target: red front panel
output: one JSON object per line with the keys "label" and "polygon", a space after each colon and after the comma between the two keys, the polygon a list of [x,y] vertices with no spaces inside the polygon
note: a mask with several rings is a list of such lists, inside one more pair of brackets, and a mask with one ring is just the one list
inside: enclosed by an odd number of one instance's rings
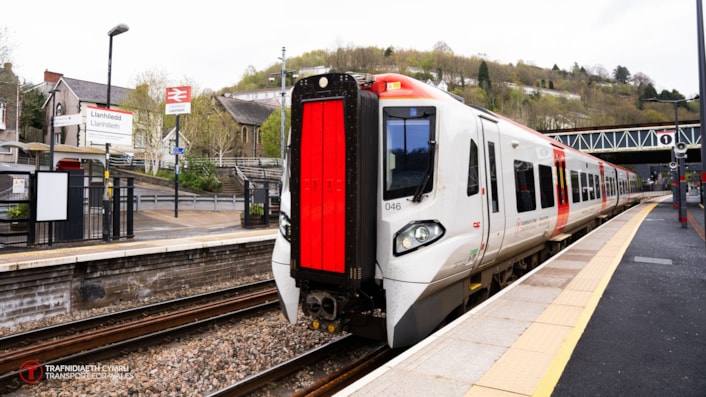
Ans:
{"label": "red front panel", "polygon": [[317,270],[339,273],[345,273],[345,158],[344,105],[342,99],[303,103],[301,143],[301,154],[300,255],[300,267]]}

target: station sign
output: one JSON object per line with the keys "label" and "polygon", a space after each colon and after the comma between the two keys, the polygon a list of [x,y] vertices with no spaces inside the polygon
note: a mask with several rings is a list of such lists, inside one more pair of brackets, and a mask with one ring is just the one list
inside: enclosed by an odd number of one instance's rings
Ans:
{"label": "station sign", "polygon": [[191,86],[181,86],[179,87],[171,87],[166,89],[165,114],[167,115],[190,114],[191,106]]}
{"label": "station sign", "polygon": [[102,144],[106,143],[131,146],[132,144],[132,128],[133,116],[131,112],[115,109],[111,109],[92,106],[87,106],[86,133],[86,139],[89,145]]}
{"label": "station sign", "polygon": [[59,127],[73,125],[77,125],[81,124],[82,120],[82,114],[72,114],[70,115],[63,115],[54,117],[54,126]]}
{"label": "station sign", "polygon": [[676,141],[675,140],[676,130],[663,130],[661,131],[656,131],[657,139],[657,147],[673,147]]}

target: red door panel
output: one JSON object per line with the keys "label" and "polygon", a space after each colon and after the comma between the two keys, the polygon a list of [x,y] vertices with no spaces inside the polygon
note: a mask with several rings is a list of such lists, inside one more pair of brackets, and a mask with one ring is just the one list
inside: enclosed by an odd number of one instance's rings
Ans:
{"label": "red door panel", "polygon": [[300,267],[338,273],[345,273],[345,138],[343,100],[330,100],[318,102],[308,102],[303,105],[301,147],[301,180],[300,231],[301,235],[300,258]]}

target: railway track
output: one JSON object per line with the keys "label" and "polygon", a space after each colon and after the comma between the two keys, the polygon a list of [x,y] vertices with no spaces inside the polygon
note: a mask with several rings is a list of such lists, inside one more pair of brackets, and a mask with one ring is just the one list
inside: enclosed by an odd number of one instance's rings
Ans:
{"label": "railway track", "polygon": [[[230,386],[209,395],[209,397],[219,397],[242,396],[254,393],[266,387],[277,384],[301,370],[325,360],[334,360],[342,363],[338,370],[329,373],[305,389],[296,392],[295,396],[326,396],[334,393],[370,372],[400,353],[400,351],[393,351],[386,344],[377,345],[371,349],[368,343],[355,336],[347,334],[328,343],[285,362],[244,379]],[[356,359],[351,359],[341,353],[366,348],[366,352]]]}
{"label": "railway track", "polygon": [[[0,346],[15,346],[12,350],[6,350],[0,354],[0,393],[19,386],[19,372],[22,365],[28,360],[34,360],[44,364],[60,364],[70,360],[86,362],[109,358],[175,337],[183,335],[216,322],[249,315],[261,310],[274,307],[278,301],[277,293],[272,281],[268,281],[249,284],[231,289],[162,303],[103,316],[10,336],[0,339]],[[226,298],[216,299],[225,294]],[[112,323],[106,326],[106,322]]]}

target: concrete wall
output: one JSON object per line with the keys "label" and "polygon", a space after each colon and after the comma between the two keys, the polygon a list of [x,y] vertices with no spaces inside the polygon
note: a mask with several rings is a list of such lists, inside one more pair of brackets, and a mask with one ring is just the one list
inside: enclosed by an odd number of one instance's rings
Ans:
{"label": "concrete wall", "polygon": [[213,285],[223,281],[265,273],[271,271],[271,261],[274,239],[254,241],[206,247],[191,248],[133,255],[80,260],[70,263],[28,268],[0,273],[0,326],[6,326],[79,310],[104,307],[163,294],[179,292],[185,296],[190,289]]}

